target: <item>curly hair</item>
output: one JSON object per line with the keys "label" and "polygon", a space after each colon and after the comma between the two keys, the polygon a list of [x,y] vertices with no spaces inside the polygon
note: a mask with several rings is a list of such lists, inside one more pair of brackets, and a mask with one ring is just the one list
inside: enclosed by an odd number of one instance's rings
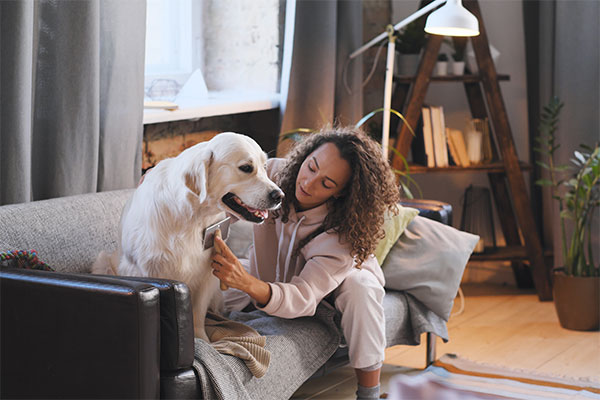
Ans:
{"label": "curly hair", "polygon": [[287,222],[291,206],[299,206],[295,196],[296,180],[302,164],[311,153],[326,143],[334,143],[342,156],[351,166],[352,174],[340,197],[328,199],[329,211],[321,226],[299,242],[292,255],[297,256],[300,250],[309,242],[321,233],[330,231],[337,232],[343,240],[347,241],[351,247],[351,254],[355,259],[358,268],[373,251],[384,236],[383,224],[386,210],[396,214],[398,211],[397,204],[400,198],[400,191],[393,173],[388,163],[383,157],[380,144],[369,137],[359,129],[352,127],[336,127],[326,126],[319,132],[312,134],[294,147],[288,156],[286,164],[275,177],[276,182],[285,193],[281,208],[275,215],[281,217],[283,223]]}

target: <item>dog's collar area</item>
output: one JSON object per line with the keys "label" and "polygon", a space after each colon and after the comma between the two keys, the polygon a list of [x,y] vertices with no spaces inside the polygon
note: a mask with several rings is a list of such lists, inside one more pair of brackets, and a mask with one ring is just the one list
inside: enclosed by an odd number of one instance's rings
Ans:
{"label": "dog's collar area", "polygon": [[228,207],[235,213],[239,215],[246,220],[256,223],[262,223],[268,216],[268,210],[263,210],[255,209],[247,205],[238,197],[234,193],[229,192],[224,196],[222,198],[223,203]]}

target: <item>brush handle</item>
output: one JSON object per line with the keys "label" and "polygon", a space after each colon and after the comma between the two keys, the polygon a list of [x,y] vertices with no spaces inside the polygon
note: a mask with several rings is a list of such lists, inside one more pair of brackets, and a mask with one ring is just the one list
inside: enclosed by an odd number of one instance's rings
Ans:
{"label": "brush handle", "polygon": [[[221,248],[219,246],[215,240],[214,243],[214,247],[217,254],[222,254]],[[223,291],[228,289],[228,286],[224,283],[221,280],[220,283],[220,289]],[[220,229],[217,229],[214,234],[214,236],[219,238],[220,240],[221,238],[221,233]]]}

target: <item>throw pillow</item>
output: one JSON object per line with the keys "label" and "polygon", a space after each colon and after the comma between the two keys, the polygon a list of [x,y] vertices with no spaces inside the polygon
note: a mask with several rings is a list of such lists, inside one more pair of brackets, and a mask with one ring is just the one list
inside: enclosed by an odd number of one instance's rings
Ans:
{"label": "throw pillow", "polygon": [[398,206],[399,211],[397,215],[388,214],[385,218],[383,228],[386,236],[380,241],[374,252],[375,255],[380,265],[383,265],[385,259],[391,249],[398,239],[402,234],[407,226],[420,212],[416,209],[399,205]]}
{"label": "throw pillow", "polygon": [[403,291],[411,294],[437,315],[447,321],[467,262],[480,236],[458,230],[450,226],[423,217],[417,216],[406,228],[404,233],[393,246],[385,261],[383,270],[386,281],[385,288]]}

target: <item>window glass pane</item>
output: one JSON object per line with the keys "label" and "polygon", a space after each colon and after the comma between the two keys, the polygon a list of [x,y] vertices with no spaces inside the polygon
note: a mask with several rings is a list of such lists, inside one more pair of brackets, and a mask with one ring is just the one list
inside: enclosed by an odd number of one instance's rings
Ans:
{"label": "window glass pane", "polygon": [[193,71],[192,56],[193,52],[192,43],[192,0],[147,0],[146,56],[145,65],[146,85],[147,89],[153,80],[163,78],[175,79],[180,86]]}
{"label": "window glass pane", "polygon": [[209,90],[215,91],[232,90],[256,90],[272,92],[278,91],[280,55],[280,0],[147,0],[145,85],[146,95],[154,100],[173,100],[194,71],[200,70]]}

